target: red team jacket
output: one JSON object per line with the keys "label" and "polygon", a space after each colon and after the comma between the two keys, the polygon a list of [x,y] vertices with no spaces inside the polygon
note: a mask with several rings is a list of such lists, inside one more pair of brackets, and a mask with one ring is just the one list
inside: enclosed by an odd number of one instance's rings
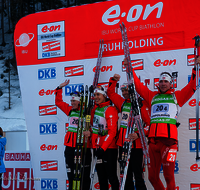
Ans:
{"label": "red team jacket", "polygon": [[[149,138],[154,137],[164,137],[176,140],[177,142],[178,136],[177,128],[175,124],[163,123],[152,123],[149,128],[149,132],[148,136]],[[196,89],[196,76],[194,68],[192,71],[192,76],[190,81],[182,90],[178,90],[176,91],[173,89],[169,89],[165,94],[174,94],[176,98],[178,105],[181,107],[189,100],[194,93]],[[159,89],[157,90],[159,91],[152,91],[150,90],[145,86],[140,81],[134,71],[133,74],[136,90],[147,103],[149,105],[151,105],[152,100],[154,97],[156,95],[161,93]]]}
{"label": "red team jacket", "polygon": [[[62,96],[62,89],[57,88],[56,91],[55,102],[56,106],[60,108],[67,116],[70,116],[70,114],[72,110],[72,106],[71,106],[67,103],[63,101]],[[69,130],[65,135],[64,141],[64,145],[67,146],[72,147],[76,147],[76,145],[77,133],[73,132],[69,132]],[[88,141],[87,147],[89,148],[90,147],[89,140]],[[79,109],[75,111],[79,111],[80,108],[77,108]]]}
{"label": "red team jacket", "polygon": [[[114,149],[118,148],[116,144],[116,137],[117,131],[118,113],[115,107],[111,106],[110,105],[110,101],[107,101],[97,105],[95,104],[94,108],[92,109],[91,116],[91,126],[93,126],[93,120],[95,112],[95,111],[97,108],[98,107],[102,108],[108,106],[109,106],[105,111],[105,117],[107,125],[108,133],[108,134],[104,136],[100,136],[100,144],[99,144],[101,148],[105,151],[107,149]],[[93,133],[92,129],[90,130],[92,131],[91,138],[92,144],[92,148],[96,148],[96,143],[98,135],[98,134]]]}
{"label": "red team jacket", "polygon": [[[118,109],[121,113],[122,111],[122,107],[125,101],[129,103],[130,101],[130,99],[126,100],[122,97],[119,94],[115,93],[115,89],[117,81],[115,80],[111,77],[109,81],[109,86],[107,90],[107,94],[108,96],[114,104]],[[146,125],[145,129],[144,127],[145,135],[149,134],[148,133],[148,128],[150,124],[150,111],[149,107],[145,101],[142,101],[143,105],[141,109],[141,113],[142,119]],[[128,129],[122,128],[120,127],[117,141],[117,145],[122,147],[125,139],[126,130]],[[139,138],[134,141],[133,142],[132,148],[142,148],[141,142]]]}

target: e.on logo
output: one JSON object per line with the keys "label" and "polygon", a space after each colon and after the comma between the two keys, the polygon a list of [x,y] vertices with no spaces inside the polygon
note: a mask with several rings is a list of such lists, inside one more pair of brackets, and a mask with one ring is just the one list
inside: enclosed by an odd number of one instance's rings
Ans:
{"label": "e.on logo", "polygon": [[191,171],[194,171],[195,172],[199,170],[200,168],[196,162],[195,164],[194,164],[190,167]]}
{"label": "e.on logo", "polygon": [[154,62],[154,66],[157,67],[162,66],[160,65],[167,66],[176,65],[176,59],[172,60],[164,60],[163,62],[159,59]]}
{"label": "e.on logo", "polygon": [[[103,23],[107,25],[114,25],[119,23],[120,21],[120,17],[126,17],[127,22],[132,22],[136,21],[142,16],[142,19],[145,20],[147,19],[152,12],[153,12],[156,8],[157,12],[156,18],[160,18],[162,13],[163,6],[163,2],[159,2],[153,6],[150,6],[150,4],[147,4],[143,12],[143,7],[142,5],[135,5],[130,8],[127,15],[126,11],[121,13],[121,9],[119,5],[115,5],[111,7],[103,14],[102,19]],[[142,14],[142,12],[143,13],[143,17]],[[133,16],[134,14],[134,18]]]}
{"label": "e.on logo", "polygon": [[[189,101],[189,106],[193,107],[196,106],[196,99],[193,99]],[[200,107],[200,103],[199,101],[199,105]]]}
{"label": "e.on logo", "polygon": [[[113,67],[112,65],[108,66],[102,66],[100,70],[102,71],[100,72],[103,72],[112,71]],[[96,69],[96,65],[93,69],[93,71],[94,73]]]}
{"label": "e.on logo", "polygon": [[40,148],[42,151],[49,150],[47,151],[53,150],[57,150],[57,145],[48,145],[42,144],[40,147]]}
{"label": "e.on logo", "polygon": [[56,94],[55,93],[56,90],[50,90],[44,91],[46,90],[42,89],[39,91],[39,95],[41,96],[48,95]]}
{"label": "e.on logo", "polygon": [[59,31],[61,29],[61,25],[51,25],[49,28],[48,25],[46,25],[40,30],[44,33],[45,33],[49,31],[50,32]]}

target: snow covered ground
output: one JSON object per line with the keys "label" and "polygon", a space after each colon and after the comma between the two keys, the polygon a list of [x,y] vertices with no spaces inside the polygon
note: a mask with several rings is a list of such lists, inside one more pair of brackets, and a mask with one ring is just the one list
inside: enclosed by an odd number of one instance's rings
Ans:
{"label": "snow covered ground", "polygon": [[[5,132],[8,131],[17,131],[26,130],[26,126],[24,114],[22,105],[22,101],[20,89],[19,84],[19,79],[16,71],[11,64],[10,79],[10,87],[11,85],[10,92],[11,101],[10,108],[9,110],[9,92],[8,88],[9,84],[8,79],[9,81],[9,74],[10,73],[6,72],[9,68],[5,66],[6,60],[14,58],[13,57],[12,46],[13,34],[10,34],[6,32],[9,31],[7,16],[4,19],[4,25],[5,37],[6,46],[0,46],[0,89],[3,93],[3,94],[0,98],[0,127],[2,127]],[[0,45],[2,44],[2,40],[1,36],[2,30],[0,30]]]}

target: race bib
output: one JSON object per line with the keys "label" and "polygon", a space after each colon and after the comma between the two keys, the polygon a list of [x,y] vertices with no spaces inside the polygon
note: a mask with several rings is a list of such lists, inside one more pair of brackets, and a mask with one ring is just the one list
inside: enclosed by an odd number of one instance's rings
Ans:
{"label": "race bib", "polygon": [[79,118],[77,117],[70,117],[70,121],[69,122],[70,126],[78,126]]}
{"label": "race bib", "polygon": [[177,150],[175,149],[170,149],[167,156],[167,161],[171,162],[175,162],[176,158]]}
{"label": "race bib", "polygon": [[169,104],[157,104],[153,106],[153,113],[162,112],[168,112],[169,110]]}
{"label": "race bib", "polygon": [[129,112],[123,112],[122,115],[121,123],[122,125],[126,125],[127,127],[129,115]]}

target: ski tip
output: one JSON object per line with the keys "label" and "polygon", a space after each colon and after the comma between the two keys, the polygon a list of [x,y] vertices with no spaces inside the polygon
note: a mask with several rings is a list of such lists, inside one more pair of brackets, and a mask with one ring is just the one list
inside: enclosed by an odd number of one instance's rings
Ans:
{"label": "ski tip", "polygon": [[86,85],[85,88],[86,93],[88,93],[88,85]]}
{"label": "ski tip", "polygon": [[84,91],[84,85],[81,85],[81,93],[85,92]]}

